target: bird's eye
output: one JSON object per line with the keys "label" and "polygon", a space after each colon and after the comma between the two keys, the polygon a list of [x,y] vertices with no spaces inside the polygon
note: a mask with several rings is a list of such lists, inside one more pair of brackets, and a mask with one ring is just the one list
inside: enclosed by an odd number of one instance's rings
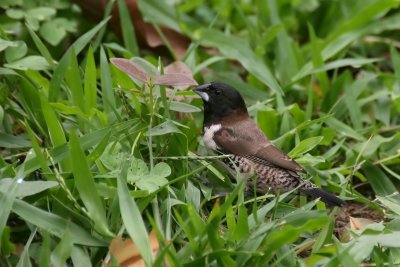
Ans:
{"label": "bird's eye", "polygon": [[221,90],[215,90],[215,94],[218,95],[222,94],[221,93]]}

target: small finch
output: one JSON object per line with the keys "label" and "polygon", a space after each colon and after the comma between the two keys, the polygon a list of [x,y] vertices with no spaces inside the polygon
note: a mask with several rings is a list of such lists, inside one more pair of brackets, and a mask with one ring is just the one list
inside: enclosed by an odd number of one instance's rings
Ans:
{"label": "small finch", "polygon": [[313,198],[318,198],[329,205],[338,206],[342,206],[345,202],[336,196],[321,189],[312,183],[302,178],[299,174],[304,173],[304,169],[295,161],[282,151],[275,147],[268,139],[254,121],[250,118],[244,101],[239,92],[229,85],[222,83],[212,82],[197,87],[192,90],[202,98],[204,105],[204,129],[203,140],[205,145],[212,150],[225,154],[233,155],[225,162],[232,168],[238,170],[249,179],[249,185],[255,184],[256,191],[260,193],[265,193],[269,191],[278,192],[288,191],[298,187],[299,192],[304,194]]}

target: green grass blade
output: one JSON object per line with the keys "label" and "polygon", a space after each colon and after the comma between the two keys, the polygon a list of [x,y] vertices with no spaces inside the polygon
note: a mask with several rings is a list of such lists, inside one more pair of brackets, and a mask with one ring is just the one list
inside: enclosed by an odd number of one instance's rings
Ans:
{"label": "green grass blade", "polygon": [[1,249],[2,242],[1,242],[4,229],[7,223],[8,218],[12,208],[14,201],[16,197],[18,185],[18,181],[19,177],[15,177],[12,182],[9,186],[7,190],[7,193],[4,193],[0,192],[0,206],[2,207],[0,210],[0,251]]}
{"label": "green grass blade", "polygon": [[90,114],[90,111],[95,108],[96,108],[97,104],[97,77],[96,66],[92,48],[90,45],[87,53],[87,57],[85,69],[84,80],[84,101],[85,105],[84,106],[86,114]]}
{"label": "green grass blade", "polygon": [[116,105],[115,97],[114,94],[112,84],[110,69],[107,57],[103,47],[101,47],[100,53],[100,57],[101,85],[102,93],[103,107],[106,113],[108,113],[115,109]]}
{"label": "green grass blade", "polygon": [[74,42],[73,47],[74,50],[76,54],[77,55],[87,46],[92,39],[101,29],[105,27],[107,23],[110,19],[112,17],[108,17],[104,19],[93,28],[81,36]]}
{"label": "green grass blade", "polygon": [[65,76],[66,82],[70,91],[71,91],[73,105],[79,107],[81,111],[85,111],[85,103],[83,94],[82,81],[76,55],[72,47],[72,53],[70,53],[70,56],[69,65],[66,71]]}
{"label": "green grass blade", "polygon": [[65,266],[66,260],[70,257],[73,245],[73,241],[71,235],[70,235],[68,227],[67,227],[60,241],[51,254],[51,260],[52,266]]}
{"label": "green grass blade", "polygon": [[49,88],[49,92],[48,97],[49,101],[54,102],[58,100],[65,74],[69,65],[69,61],[72,53],[72,49],[68,49],[67,51],[61,59],[58,64],[54,70],[53,75],[50,81]]}
{"label": "green grass blade", "polygon": [[[316,36],[314,29],[311,24],[308,24],[308,28],[310,36],[312,51],[313,51],[312,56],[312,60],[313,66],[314,68],[318,68],[324,65],[323,59],[321,54],[320,45]],[[316,76],[318,79],[323,92],[326,93],[329,89],[328,74],[324,71],[321,72],[316,74]]]}
{"label": "green grass blade", "polygon": [[[376,166],[369,163],[367,163],[363,168],[364,172],[365,170],[365,175],[377,196],[387,196],[392,194],[396,192],[398,192],[395,186],[391,180],[386,175],[383,171]],[[399,196],[397,194],[396,198]]]}
{"label": "green grass blade", "polygon": [[[104,128],[85,135],[81,137],[81,145],[84,150],[91,148],[99,143],[109,131],[109,128]],[[69,148],[68,144],[65,144],[50,150],[49,153],[53,160],[55,164],[69,157]],[[23,175],[28,175],[36,170],[41,167],[38,157],[34,157],[27,160],[23,171]],[[18,172],[21,168],[20,166],[17,169]]]}
{"label": "green grass blade", "polygon": [[363,136],[359,133],[346,124],[335,118],[332,117],[327,120],[326,119],[326,124],[333,129],[335,129],[340,135],[350,137],[355,139],[359,141],[364,141],[366,140],[364,136]]}
{"label": "green grass blade", "polygon": [[32,231],[27,242],[24,246],[24,248],[20,256],[20,258],[16,266],[17,267],[28,267],[32,266],[30,259],[29,253],[29,249],[34,237],[35,237],[37,230],[36,228],[34,231]]}
{"label": "green grass blade", "polygon": [[51,54],[47,48],[41,40],[28,24],[26,24],[26,26],[31,37],[42,56],[44,57],[49,64],[52,69],[55,67]]}
{"label": "green grass blade", "polygon": [[[98,51],[97,50],[101,44],[103,38],[106,32],[107,28],[108,27],[103,27],[99,32],[94,42],[93,43],[93,50],[96,51]],[[105,8],[103,20],[105,20],[110,17],[112,11],[116,0],[109,0]]]}
{"label": "green grass blade", "polygon": [[122,165],[121,172],[118,176],[118,193],[120,209],[123,222],[126,229],[129,235],[135,243],[143,259],[147,266],[149,266],[153,260],[153,258],[150,246],[148,235],[142,216],[138,207],[136,203],[130,194],[128,188],[126,184],[126,178],[129,166],[129,161],[125,159]]}
{"label": "green grass blade", "polygon": [[[292,76],[298,71],[298,64],[293,47],[292,42],[285,28],[283,28],[277,33],[276,56],[277,65],[276,68],[280,75],[280,80],[281,84],[287,84]],[[270,11],[271,24],[274,26],[282,24],[279,14],[277,4],[278,0],[268,0],[268,7]]]}
{"label": "green grass blade", "polygon": [[51,253],[50,248],[50,236],[48,232],[44,230],[45,231],[41,232],[42,240],[42,244],[40,252],[39,265],[41,267],[45,267],[50,266],[50,257]]}
{"label": "green grass blade", "polygon": [[4,133],[0,133],[0,147],[5,148],[25,148],[30,147],[30,143],[26,140],[22,138],[20,137],[22,136],[17,136],[9,135]]}
{"label": "green grass blade", "polygon": [[38,127],[42,132],[42,134],[46,134],[44,128],[45,130],[45,121],[43,117],[42,109],[41,104],[40,95],[38,91],[32,84],[32,83],[25,78],[20,78],[17,84],[20,90],[19,97],[21,103],[24,109],[28,116],[30,122],[35,123],[36,127]]}
{"label": "green grass blade", "polygon": [[222,32],[210,29],[203,30],[199,40],[202,45],[210,47],[214,47],[220,50],[223,55],[228,58],[234,60],[238,60],[243,66],[245,68],[267,86],[276,93],[283,96],[283,91],[273,76],[271,72],[265,63],[254,53],[246,42],[246,41],[234,36],[224,34]]}
{"label": "green grass blade", "polygon": [[74,132],[70,132],[70,142],[69,146],[70,156],[74,178],[75,184],[80,196],[92,219],[94,223],[95,228],[101,233],[107,236],[111,236],[112,234],[108,228],[105,209],[98,193],[96,189],[95,182],[91,172],[85,155],[78,138]]}
{"label": "green grass blade", "polygon": [[78,55],[86,46],[99,30],[103,28],[106,24],[110,18],[110,16],[102,21],[92,29],[84,34],[76,40],[72,46],[68,50],[61,59],[58,65],[55,69],[50,83],[49,92],[49,100],[53,102],[58,101],[61,85],[63,80],[69,64],[69,60],[71,56],[72,50]]}
{"label": "green grass blade", "polygon": [[132,56],[138,56],[139,52],[138,45],[136,40],[135,31],[133,24],[131,20],[131,16],[124,0],[117,0],[119,13],[120,17],[120,23],[122,31],[123,39],[125,47],[134,55]]}
{"label": "green grass blade", "polygon": [[[37,141],[34,133],[30,126],[26,121],[25,123],[29,138],[31,141],[32,147],[38,160],[41,167],[44,173],[48,173],[48,174],[52,173],[52,172],[48,166],[48,163],[45,156],[40,147]],[[50,176],[44,175],[48,178]]]}
{"label": "green grass blade", "polygon": [[318,136],[314,137],[311,137],[301,141],[295,148],[288,153],[289,156],[295,158],[311,150],[315,147],[322,141],[323,137],[324,136]]}
{"label": "green grass blade", "polygon": [[86,249],[79,247],[74,245],[71,252],[71,257],[73,264],[74,267],[91,267],[92,265],[91,259],[87,253]]}
{"label": "green grass blade", "polygon": [[[48,103],[46,98],[42,95],[41,98],[41,103],[43,114],[44,117],[47,125],[48,132],[52,144],[54,148],[55,147],[62,145],[66,143],[66,139],[62,125],[59,119],[53,109]],[[61,165],[64,171],[68,170],[70,169],[69,162],[65,161],[64,160],[61,164]]]}
{"label": "green grass blade", "polygon": [[89,246],[105,246],[108,244],[101,240],[92,237],[90,233],[86,230],[64,218],[49,212],[47,212],[36,207],[21,200],[16,199],[13,206],[12,211],[22,218],[22,219],[47,231],[51,234],[56,236],[60,238],[62,237],[66,227],[69,227],[71,235],[73,239],[75,244],[79,244]]}

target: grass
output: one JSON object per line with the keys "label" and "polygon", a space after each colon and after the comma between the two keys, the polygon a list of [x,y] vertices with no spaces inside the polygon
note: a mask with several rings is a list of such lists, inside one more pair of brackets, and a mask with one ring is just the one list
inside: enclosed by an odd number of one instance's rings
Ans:
{"label": "grass", "polygon": [[[75,30],[77,38],[73,40],[69,32],[57,43],[38,29],[45,22],[31,17],[33,7],[22,1],[18,4],[2,4],[0,32],[0,235],[0,265],[5,266],[83,266],[99,266],[110,257],[109,247],[119,236],[132,239],[145,264],[149,266],[394,266],[400,264],[400,200],[398,195],[400,164],[400,55],[397,50],[399,25],[398,1],[280,1],[213,1],[205,4],[200,1],[179,1],[173,6],[161,1],[138,1],[144,18],[154,25],[166,26],[188,36],[192,42],[182,59],[199,83],[215,80],[225,81],[236,87],[245,97],[251,115],[270,139],[304,166],[313,182],[358,206],[352,210],[328,209],[321,203],[290,192],[277,195],[248,196],[244,194],[244,182],[233,180],[209,157],[199,138],[202,123],[201,102],[191,91],[154,83],[176,55],[164,56],[142,49],[132,31],[134,26],[127,13],[121,11],[122,41],[105,28],[110,10],[109,6],[101,22],[91,28],[75,14],[70,3],[61,8],[55,4],[47,9],[38,9],[46,22],[72,11],[68,19],[83,26]],[[148,82],[128,75],[109,62],[111,57],[129,57],[152,78]],[[341,231],[335,216],[351,219],[351,224]],[[113,1],[123,11],[125,1]],[[117,256],[110,266],[117,265]],[[22,9],[24,17],[17,16]]]}

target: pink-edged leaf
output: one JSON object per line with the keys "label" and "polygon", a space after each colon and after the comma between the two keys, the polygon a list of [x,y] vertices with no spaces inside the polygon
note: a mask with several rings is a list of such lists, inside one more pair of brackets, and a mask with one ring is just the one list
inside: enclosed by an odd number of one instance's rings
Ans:
{"label": "pink-edged leaf", "polygon": [[[193,79],[193,74],[191,70],[184,62],[180,61],[176,61],[172,63],[164,68],[164,73],[167,74],[182,74],[192,79]],[[181,90],[185,89],[190,86],[188,85],[183,85],[179,86],[176,86],[177,88]]]}
{"label": "pink-edged leaf", "polygon": [[187,86],[198,85],[198,83],[191,77],[187,75],[178,73],[173,73],[169,74],[165,74],[160,76],[155,77],[154,82],[154,84],[158,85],[175,86]]}
{"label": "pink-edged leaf", "polygon": [[164,73],[167,74],[172,74],[177,73],[184,74],[190,77],[193,77],[193,74],[191,70],[184,62],[180,61],[175,61],[164,68]]}
{"label": "pink-edged leaf", "polygon": [[133,62],[128,59],[122,58],[112,58],[111,57],[110,62],[122,71],[131,76],[143,82],[148,83],[150,80],[150,76],[144,71],[142,67],[141,67],[137,64]]}

